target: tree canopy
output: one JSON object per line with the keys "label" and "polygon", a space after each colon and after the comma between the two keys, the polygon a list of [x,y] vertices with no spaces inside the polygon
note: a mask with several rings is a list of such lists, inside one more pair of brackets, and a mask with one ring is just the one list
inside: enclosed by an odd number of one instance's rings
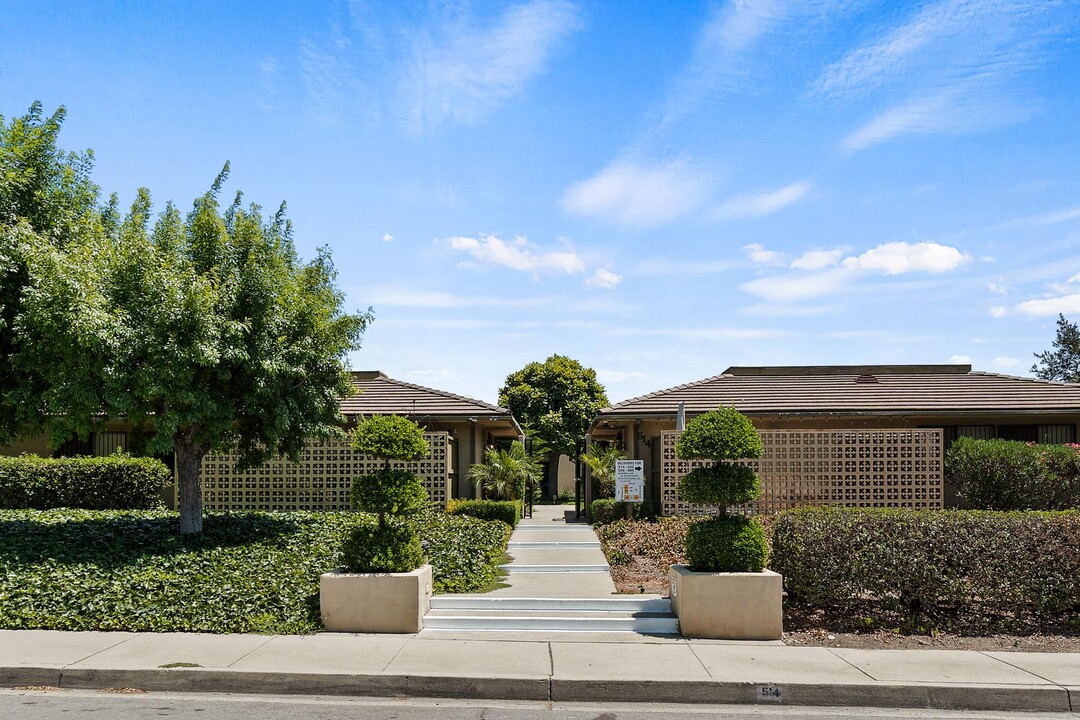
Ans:
{"label": "tree canopy", "polygon": [[[182,532],[200,532],[202,525],[200,464],[207,451],[237,450],[242,466],[253,466],[276,454],[297,458],[307,439],[341,433],[338,398],[352,391],[344,363],[346,353],[356,348],[372,314],[345,312],[329,251],[321,248],[310,263],[298,259],[284,205],[268,220],[257,205],[244,206],[240,194],[224,209],[217,199],[228,174],[228,164],[185,217],[170,202],[152,223],[150,193],[141,188],[127,216],[119,220],[115,200],[102,207],[87,175],[89,156],[70,156],[55,149],[61,115],[42,121],[38,106],[5,132],[33,138],[16,147],[37,148],[33,170],[8,173],[28,155],[4,149],[2,201],[8,209],[0,229],[5,276],[23,274],[5,286],[5,303],[17,302],[13,321],[4,326],[5,359],[16,371],[3,401],[32,400],[8,433],[43,425],[57,446],[72,435],[84,436],[104,419],[121,419],[152,428],[146,451],[176,454]],[[34,191],[39,175],[53,179]]]}
{"label": "tree canopy", "polygon": [[1053,350],[1035,354],[1037,361],[1031,368],[1031,372],[1040,379],[1061,381],[1075,383],[1080,381],[1080,330],[1077,325],[1066,320],[1062,314],[1058,316],[1056,337],[1053,342]]}
{"label": "tree canopy", "polygon": [[584,367],[576,360],[555,354],[542,363],[534,362],[509,375],[499,393],[499,403],[510,410],[530,434],[542,440],[553,452],[567,455],[576,459],[587,430],[598,410],[608,404],[607,396],[593,369]]}

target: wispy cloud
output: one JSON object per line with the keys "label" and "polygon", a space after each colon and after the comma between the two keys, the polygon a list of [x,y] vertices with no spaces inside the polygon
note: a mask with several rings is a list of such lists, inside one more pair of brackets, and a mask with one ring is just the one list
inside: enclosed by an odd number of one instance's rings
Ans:
{"label": "wispy cloud", "polygon": [[784,262],[784,256],[781,252],[769,250],[758,243],[750,243],[741,248],[747,255],[751,262],[764,265],[775,265]]}
{"label": "wispy cloud", "polygon": [[744,194],[733,197],[721,204],[713,213],[713,218],[722,219],[748,217],[759,217],[773,214],[803,199],[813,186],[805,180],[787,185],[776,190],[755,194]]}
{"label": "wispy cloud", "polygon": [[351,42],[339,26],[334,23],[328,33],[303,40],[300,45],[300,63],[302,79],[309,98],[311,112],[318,121],[324,123],[336,123],[341,121],[341,111],[349,94],[353,71],[350,59]]}
{"label": "wispy cloud", "polygon": [[586,281],[586,285],[596,287],[607,289],[613,289],[623,280],[622,276],[604,268],[598,268]]}
{"label": "wispy cloud", "polygon": [[489,28],[474,22],[453,21],[426,28],[413,39],[410,50],[410,59],[403,72],[402,91],[405,110],[414,129],[422,131],[435,129],[447,121],[471,123],[522,92],[527,82],[543,72],[558,42],[582,26],[582,17],[576,5],[565,0],[534,0],[509,7]]}
{"label": "wispy cloud", "polygon": [[643,261],[633,269],[633,274],[645,276],[656,275],[697,275],[719,273],[727,270],[733,267],[731,263],[724,261],[699,262],[675,261],[668,258],[650,258]]}
{"label": "wispy cloud", "polygon": [[1063,296],[1041,299],[1033,299],[1018,304],[1015,309],[1022,314],[1030,316],[1054,316],[1059,314],[1068,315],[1074,315],[1080,313],[1080,294],[1069,294]]}
{"label": "wispy cloud", "polygon": [[627,160],[615,160],[593,177],[578,183],[569,188],[562,199],[563,210],[576,215],[597,218],[617,224],[627,229],[649,229],[681,218],[702,204],[712,179],[709,174],[683,158],[656,164],[641,164]]}
{"label": "wispy cloud", "polygon": [[992,364],[997,367],[1009,369],[1014,368],[1020,365],[1021,361],[1017,358],[1001,356],[1002,357],[996,357],[992,360]]}
{"label": "wispy cloud", "polygon": [[858,278],[873,274],[891,276],[912,273],[938,274],[956,269],[969,261],[970,257],[956,248],[935,243],[910,243],[899,242],[882,244],[859,255],[853,255],[840,260],[838,251],[813,251],[805,253],[791,264],[792,271],[748,281],[740,286],[744,291],[770,301],[793,302],[838,293]]}
{"label": "wispy cloud", "polygon": [[562,250],[538,251],[521,235],[508,242],[492,235],[477,237],[451,237],[446,240],[452,250],[468,253],[479,265],[491,265],[504,267],[538,276],[544,274],[579,274],[585,272],[585,263],[575,252]]}
{"label": "wispy cloud", "polygon": [[852,50],[827,68],[812,86],[811,93],[830,98],[872,98],[880,91],[884,100],[900,99],[847,135],[840,144],[846,152],[855,152],[908,133],[963,133],[1005,125],[1029,116],[1035,105],[1021,77],[1044,61],[1047,53],[1055,51],[1051,41],[1068,25],[1046,21],[1046,16],[1060,8],[1061,4],[1042,0],[938,0],[921,6],[907,21],[874,40]]}
{"label": "wispy cloud", "polygon": [[383,306],[425,308],[501,307],[541,307],[555,303],[559,299],[551,296],[515,297],[460,295],[451,293],[423,290],[391,285],[379,285],[381,286],[349,288],[352,296],[364,298],[364,302],[379,308]]}
{"label": "wispy cloud", "polygon": [[971,356],[965,355],[953,355],[948,358],[947,362],[950,364],[966,364],[970,365],[972,362]]}

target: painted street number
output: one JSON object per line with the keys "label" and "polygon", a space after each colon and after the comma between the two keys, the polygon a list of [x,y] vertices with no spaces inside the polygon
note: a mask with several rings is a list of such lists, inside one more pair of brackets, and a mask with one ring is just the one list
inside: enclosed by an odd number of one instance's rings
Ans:
{"label": "painted street number", "polygon": [[771,702],[778,703],[782,702],[782,687],[771,685],[759,685],[757,693],[757,702]]}

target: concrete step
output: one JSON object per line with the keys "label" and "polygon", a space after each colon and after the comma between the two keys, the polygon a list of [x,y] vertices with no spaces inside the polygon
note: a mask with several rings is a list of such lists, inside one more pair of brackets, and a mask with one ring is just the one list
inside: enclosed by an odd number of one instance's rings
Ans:
{"label": "concrete step", "polygon": [[606,564],[547,564],[541,565],[512,563],[498,566],[502,570],[510,574],[523,573],[597,573],[610,574],[610,567]]}
{"label": "concrete step", "polygon": [[543,540],[525,540],[519,541],[511,540],[508,544],[508,550],[543,549],[600,549],[601,545],[599,541],[565,541]]}
{"label": "concrete step", "polygon": [[454,594],[434,595],[431,601],[431,610],[491,610],[576,612],[591,611],[637,613],[671,613],[670,599],[654,596],[635,596],[588,598],[512,597],[495,597],[487,595]]}
{"label": "concrete step", "polygon": [[674,616],[666,614],[637,613],[577,612],[561,613],[532,611],[509,611],[501,612],[432,610],[424,618],[424,629],[488,632],[508,631],[527,632],[626,632],[631,633],[673,635],[678,634],[678,621]]}

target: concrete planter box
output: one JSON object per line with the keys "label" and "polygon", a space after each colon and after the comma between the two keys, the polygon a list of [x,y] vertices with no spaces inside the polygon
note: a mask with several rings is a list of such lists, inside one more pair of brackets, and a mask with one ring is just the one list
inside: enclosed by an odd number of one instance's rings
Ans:
{"label": "concrete planter box", "polygon": [[725,573],[693,572],[685,565],[672,565],[669,570],[670,595],[672,610],[678,617],[681,635],[691,637],[742,640],[778,640],[782,638],[782,576],[768,569],[758,573]]}
{"label": "concrete planter box", "polygon": [[320,575],[320,602],[322,619],[326,630],[336,632],[394,633],[417,633],[423,628],[423,617],[429,611],[432,594],[432,566],[425,565],[409,573],[348,573],[341,569]]}

